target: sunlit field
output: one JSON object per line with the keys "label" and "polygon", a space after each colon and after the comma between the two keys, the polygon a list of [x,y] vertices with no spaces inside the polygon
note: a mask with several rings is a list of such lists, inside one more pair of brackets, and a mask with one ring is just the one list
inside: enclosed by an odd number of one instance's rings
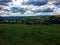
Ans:
{"label": "sunlit field", "polygon": [[0,24],[0,45],[60,45],[60,24],[44,25],[41,24],[37,25],[33,25],[19,24]]}

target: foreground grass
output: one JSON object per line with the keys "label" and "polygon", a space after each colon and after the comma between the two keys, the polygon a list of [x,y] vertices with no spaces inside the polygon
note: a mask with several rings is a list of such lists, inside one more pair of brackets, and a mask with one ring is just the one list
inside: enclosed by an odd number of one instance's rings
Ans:
{"label": "foreground grass", "polygon": [[60,25],[32,25],[18,24],[11,24],[13,25],[9,24],[0,24],[0,45],[60,45]]}

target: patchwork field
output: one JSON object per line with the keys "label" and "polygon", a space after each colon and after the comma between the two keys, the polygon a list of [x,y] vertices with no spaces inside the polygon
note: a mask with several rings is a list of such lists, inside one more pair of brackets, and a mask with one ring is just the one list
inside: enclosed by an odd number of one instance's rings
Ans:
{"label": "patchwork field", "polygon": [[42,24],[38,25],[33,25],[19,24],[0,24],[0,45],[60,45],[60,24],[52,25],[40,25]]}

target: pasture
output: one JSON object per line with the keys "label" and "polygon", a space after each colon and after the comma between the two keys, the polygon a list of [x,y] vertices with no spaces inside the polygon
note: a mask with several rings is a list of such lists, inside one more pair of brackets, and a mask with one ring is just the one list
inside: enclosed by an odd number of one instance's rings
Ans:
{"label": "pasture", "polygon": [[0,24],[0,45],[60,45],[60,24],[44,25],[41,24],[37,25],[33,25],[19,24]]}

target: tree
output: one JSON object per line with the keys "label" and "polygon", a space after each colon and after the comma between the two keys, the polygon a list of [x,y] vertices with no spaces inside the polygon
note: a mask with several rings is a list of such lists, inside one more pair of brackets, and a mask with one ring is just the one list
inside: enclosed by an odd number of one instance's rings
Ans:
{"label": "tree", "polygon": [[0,16],[0,22],[1,24],[3,20],[4,22],[4,18]]}

